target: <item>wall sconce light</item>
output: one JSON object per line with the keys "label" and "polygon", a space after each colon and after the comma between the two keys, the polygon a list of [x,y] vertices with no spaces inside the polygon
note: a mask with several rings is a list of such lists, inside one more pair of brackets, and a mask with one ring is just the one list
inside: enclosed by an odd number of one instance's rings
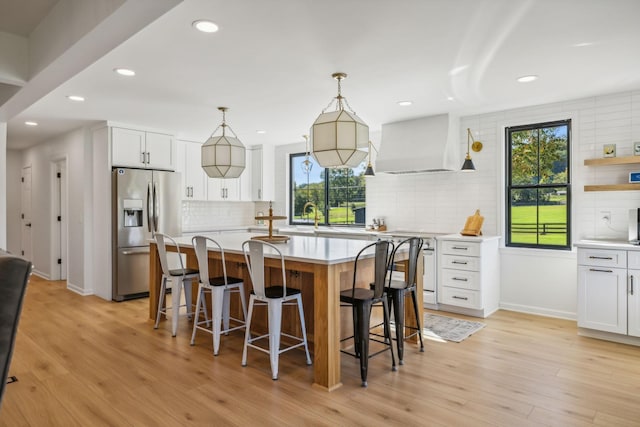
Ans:
{"label": "wall sconce light", "polygon": [[368,143],[368,164],[364,174],[364,176],[375,176],[371,161],[371,149],[375,150],[377,154],[378,153],[377,149],[375,147],[370,140]]}
{"label": "wall sconce light", "polygon": [[470,155],[470,151],[479,152],[482,148],[482,143],[479,141],[475,141],[470,129],[469,127],[467,130],[467,141],[468,145],[465,159],[461,169],[463,171],[474,171],[476,170]]}

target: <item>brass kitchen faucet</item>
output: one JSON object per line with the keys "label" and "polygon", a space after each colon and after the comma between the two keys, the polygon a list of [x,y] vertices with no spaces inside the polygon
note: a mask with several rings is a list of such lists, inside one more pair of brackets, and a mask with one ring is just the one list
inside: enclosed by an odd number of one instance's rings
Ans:
{"label": "brass kitchen faucet", "polygon": [[304,205],[303,210],[303,215],[307,213],[306,210],[308,206],[312,206],[314,209],[314,228],[317,229],[318,227],[318,220],[319,222],[318,214],[318,210],[317,205],[312,202],[308,202]]}

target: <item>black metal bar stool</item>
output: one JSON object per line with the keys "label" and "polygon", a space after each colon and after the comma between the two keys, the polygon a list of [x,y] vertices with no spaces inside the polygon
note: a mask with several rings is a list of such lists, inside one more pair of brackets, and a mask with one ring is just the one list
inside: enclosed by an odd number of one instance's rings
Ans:
{"label": "black metal bar stool", "polygon": [[[352,310],[354,330],[354,336],[341,340],[343,341],[354,338],[355,354],[341,349],[343,353],[351,355],[360,359],[360,369],[363,388],[367,386],[368,358],[387,350],[391,351],[393,372],[397,369],[390,334],[389,302],[385,287],[387,274],[391,259],[390,255],[393,251],[393,243],[381,240],[366,246],[358,253],[355,260],[352,289],[340,292],[341,305],[351,306]],[[370,327],[370,319],[373,305],[379,303],[383,306],[385,332],[385,341],[378,341],[388,346],[373,354],[369,355]],[[358,265],[361,260],[361,256],[371,248],[375,248],[374,282],[370,288],[356,287],[358,269]]]}
{"label": "black metal bar stool", "polygon": [[[402,366],[404,351],[404,340],[417,334],[420,341],[420,351],[424,353],[422,331],[416,292],[417,292],[417,272],[418,260],[423,244],[423,240],[418,237],[412,237],[399,242],[392,255],[392,263],[399,250],[404,249],[408,244],[409,248],[408,259],[408,270],[406,273],[406,280],[397,280],[391,279],[387,291],[389,295],[394,316],[396,343],[399,362]],[[417,326],[406,326],[404,322],[405,310],[405,297],[407,293],[411,293],[412,300],[416,318]],[[412,334],[404,336],[404,328],[415,330]]]}

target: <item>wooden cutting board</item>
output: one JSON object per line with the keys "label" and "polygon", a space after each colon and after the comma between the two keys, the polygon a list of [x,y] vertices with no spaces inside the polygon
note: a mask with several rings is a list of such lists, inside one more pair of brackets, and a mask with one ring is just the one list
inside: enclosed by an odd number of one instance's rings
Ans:
{"label": "wooden cutting board", "polygon": [[484,217],[480,215],[480,211],[476,210],[475,214],[468,217],[464,227],[460,234],[468,236],[477,236],[482,235],[481,229],[484,221]]}

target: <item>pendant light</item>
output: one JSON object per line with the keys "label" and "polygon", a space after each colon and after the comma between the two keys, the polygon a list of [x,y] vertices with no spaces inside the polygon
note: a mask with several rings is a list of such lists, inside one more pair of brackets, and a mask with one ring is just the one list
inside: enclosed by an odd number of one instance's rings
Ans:
{"label": "pendant light", "polygon": [[305,145],[306,149],[305,160],[301,163],[301,167],[304,173],[309,174],[311,171],[313,167],[313,162],[309,159],[310,155],[309,144],[309,139],[308,135],[302,135],[305,140]]}
{"label": "pendant light", "polygon": [[371,161],[371,151],[372,147],[377,153],[377,151],[370,140],[368,143],[368,164],[366,169],[364,173],[364,176],[375,176]]}
{"label": "pendant light", "polygon": [[[328,168],[356,167],[366,158],[367,152],[360,149],[367,146],[369,138],[369,127],[351,109],[346,99],[341,94],[341,81],[348,76],[344,73],[332,73],[332,77],[338,81],[338,94],[321,113],[312,125],[311,132],[311,138],[313,150],[313,156],[321,167]],[[335,103],[335,111],[326,111]],[[345,103],[350,111],[344,109]]]}
{"label": "pendant light", "polygon": [[473,151],[478,152],[482,149],[482,143],[478,141],[475,141],[470,129],[469,127],[467,130],[467,141],[468,145],[465,159],[461,169],[463,171],[475,171],[475,167],[471,158],[470,154],[470,150],[473,149]]}
{"label": "pendant light", "polygon": [[[245,147],[232,130],[226,123],[225,119],[226,107],[217,107],[222,113],[222,123],[217,127],[209,138],[203,145],[201,149],[201,166],[210,178],[236,178],[240,176],[244,170],[246,162],[245,155]],[[218,136],[213,135],[222,127],[222,135]],[[226,135],[227,127],[233,137]]]}

